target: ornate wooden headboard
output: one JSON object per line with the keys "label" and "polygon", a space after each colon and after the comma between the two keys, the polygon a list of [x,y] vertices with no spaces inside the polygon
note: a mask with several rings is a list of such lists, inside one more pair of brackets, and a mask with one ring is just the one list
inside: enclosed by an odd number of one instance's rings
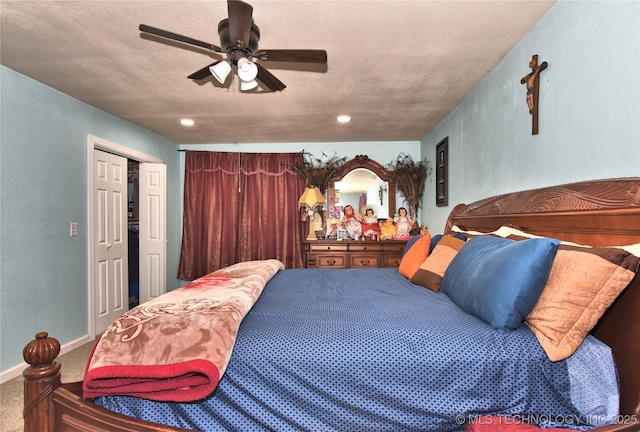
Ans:
{"label": "ornate wooden headboard", "polygon": [[[455,224],[465,230],[491,232],[504,225],[516,227],[530,233],[593,246],[614,246],[640,243],[640,177],[596,180],[542,188],[502,195],[455,207],[447,221],[446,232]],[[621,414],[640,414],[640,278],[638,275],[601,319],[592,333],[612,348],[619,372],[621,384]]]}

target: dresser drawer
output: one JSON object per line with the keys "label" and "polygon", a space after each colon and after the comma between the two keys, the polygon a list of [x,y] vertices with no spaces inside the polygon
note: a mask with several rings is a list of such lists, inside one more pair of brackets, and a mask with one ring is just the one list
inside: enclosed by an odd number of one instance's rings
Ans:
{"label": "dresser drawer", "polygon": [[350,259],[351,257],[351,264],[350,262],[352,268],[376,268],[380,267],[380,255],[358,254],[351,254]]}
{"label": "dresser drawer", "polygon": [[383,267],[395,267],[395,268],[399,267],[402,256],[399,254],[397,255],[384,255],[384,258]]}
{"label": "dresser drawer", "polygon": [[375,242],[361,242],[358,244],[351,244],[349,248],[350,252],[379,252],[383,250],[383,246],[379,243]]}
{"label": "dresser drawer", "polygon": [[404,250],[406,246],[406,242],[402,242],[404,243],[383,244],[383,250],[386,252],[394,252],[392,251],[400,252],[400,256]]}
{"label": "dresser drawer", "polygon": [[321,254],[315,256],[316,268],[347,268],[347,255],[327,255]]}
{"label": "dresser drawer", "polygon": [[406,242],[393,240],[387,241],[363,241],[345,240],[341,241],[331,240],[316,240],[314,241],[304,241],[305,253],[305,267],[310,268],[333,268],[337,269],[360,268],[377,268],[388,267],[395,268],[399,266]]}
{"label": "dresser drawer", "polygon": [[311,244],[308,249],[312,252],[333,251],[342,251],[346,252],[348,248],[348,246],[345,242],[344,244]]}

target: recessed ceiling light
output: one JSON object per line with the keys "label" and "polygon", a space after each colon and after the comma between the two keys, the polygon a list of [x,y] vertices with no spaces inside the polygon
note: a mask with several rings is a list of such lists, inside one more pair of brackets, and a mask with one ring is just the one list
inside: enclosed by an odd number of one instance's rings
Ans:
{"label": "recessed ceiling light", "polygon": [[185,126],[192,126],[196,123],[195,122],[194,120],[185,118],[180,120],[180,123]]}
{"label": "recessed ceiling light", "polygon": [[337,121],[341,123],[347,123],[351,121],[351,117],[347,115],[341,115],[337,117]]}

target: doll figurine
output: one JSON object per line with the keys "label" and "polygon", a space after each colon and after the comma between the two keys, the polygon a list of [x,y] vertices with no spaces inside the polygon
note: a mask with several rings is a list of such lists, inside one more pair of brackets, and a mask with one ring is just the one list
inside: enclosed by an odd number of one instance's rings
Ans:
{"label": "doll figurine", "polygon": [[363,235],[369,238],[381,235],[381,229],[377,218],[372,208],[367,208],[363,217],[362,226]]}
{"label": "doll figurine", "polygon": [[396,232],[395,239],[408,239],[410,236],[410,232],[414,224],[416,222],[408,217],[406,208],[400,207],[398,210],[398,215],[394,219],[396,226]]}
{"label": "doll figurine", "polygon": [[359,213],[355,211],[351,205],[346,205],[344,208],[344,214],[342,220],[346,230],[348,237],[358,241],[361,236],[362,238],[362,217]]}
{"label": "doll figurine", "polygon": [[393,219],[389,217],[388,219],[380,224],[381,228],[381,237],[380,235],[381,240],[390,240],[394,238],[396,233],[396,228],[393,222]]}

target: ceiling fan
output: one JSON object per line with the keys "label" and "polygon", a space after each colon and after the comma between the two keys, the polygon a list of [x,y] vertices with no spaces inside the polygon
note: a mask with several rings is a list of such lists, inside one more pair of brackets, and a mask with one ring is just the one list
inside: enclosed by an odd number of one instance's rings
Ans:
{"label": "ceiling fan", "polygon": [[307,50],[291,49],[269,50],[258,50],[258,42],[260,38],[259,28],[253,23],[252,13],[254,8],[247,3],[237,0],[228,0],[228,18],[221,20],[218,26],[221,47],[216,45],[143,24],[138,27],[140,31],[146,33],[206,49],[212,52],[226,54],[226,59],[217,61],[189,75],[188,79],[203,80],[212,75],[223,85],[233,66],[236,66],[241,90],[246,91],[256,88],[260,82],[271,91],[281,91],[287,87],[263,66],[252,60],[290,62],[319,63],[327,63],[327,54],[325,50]]}

